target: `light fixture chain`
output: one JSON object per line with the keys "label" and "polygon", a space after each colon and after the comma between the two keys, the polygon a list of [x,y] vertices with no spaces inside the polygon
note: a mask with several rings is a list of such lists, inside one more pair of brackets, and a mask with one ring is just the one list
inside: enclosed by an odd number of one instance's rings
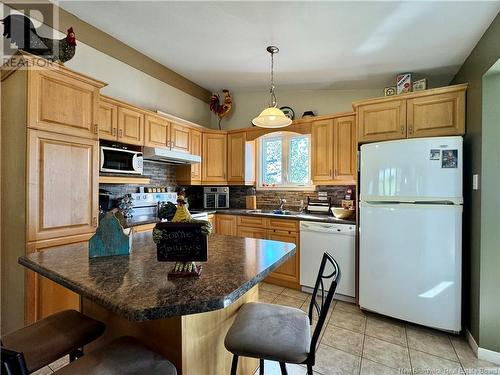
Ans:
{"label": "light fixture chain", "polygon": [[270,89],[271,99],[271,107],[276,107],[277,103],[275,92],[274,77],[274,53],[272,50],[271,55],[271,85]]}

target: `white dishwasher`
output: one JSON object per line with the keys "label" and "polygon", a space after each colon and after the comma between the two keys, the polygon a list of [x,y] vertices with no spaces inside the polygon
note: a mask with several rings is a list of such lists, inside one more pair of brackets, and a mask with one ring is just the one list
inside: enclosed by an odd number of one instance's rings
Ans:
{"label": "white dishwasher", "polygon": [[[351,224],[339,224],[318,222],[300,221],[300,283],[303,287],[314,288],[320,265],[324,252],[328,252],[337,262],[341,270],[341,280],[336,292],[345,296],[355,298],[355,225]],[[325,289],[329,289],[331,282],[325,284]]]}

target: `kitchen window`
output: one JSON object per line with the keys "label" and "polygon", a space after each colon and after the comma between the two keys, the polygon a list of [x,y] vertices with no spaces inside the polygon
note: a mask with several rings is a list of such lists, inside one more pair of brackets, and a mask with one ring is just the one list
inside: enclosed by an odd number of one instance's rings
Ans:
{"label": "kitchen window", "polygon": [[311,180],[311,152],[310,150],[311,138],[309,134],[305,135],[300,134],[280,132],[267,135],[260,138],[259,147],[259,166],[258,189],[298,189],[302,190],[313,187]]}

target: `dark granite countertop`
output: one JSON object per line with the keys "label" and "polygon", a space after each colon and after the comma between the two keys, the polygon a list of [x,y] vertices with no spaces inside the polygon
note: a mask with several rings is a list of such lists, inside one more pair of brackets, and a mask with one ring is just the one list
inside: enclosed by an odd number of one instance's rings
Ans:
{"label": "dark granite countertop", "polygon": [[276,268],[295,254],[295,245],[291,243],[220,235],[214,234],[209,237],[208,262],[203,262],[203,272],[199,278],[190,278],[168,279],[166,274],[173,268],[174,262],[158,262],[156,258],[156,247],[149,232],[134,233],[131,255],[88,259],[88,243],[59,246],[19,258],[19,263],[57,283],[132,321],[152,320],[175,316],[199,313],[225,308],[257,284]]}

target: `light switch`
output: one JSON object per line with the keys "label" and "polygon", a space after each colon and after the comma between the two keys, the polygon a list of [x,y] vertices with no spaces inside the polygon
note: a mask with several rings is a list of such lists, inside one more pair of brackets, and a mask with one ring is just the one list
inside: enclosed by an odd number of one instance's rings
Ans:
{"label": "light switch", "polygon": [[473,190],[479,190],[479,175],[477,174],[473,174],[473,178],[472,183]]}

